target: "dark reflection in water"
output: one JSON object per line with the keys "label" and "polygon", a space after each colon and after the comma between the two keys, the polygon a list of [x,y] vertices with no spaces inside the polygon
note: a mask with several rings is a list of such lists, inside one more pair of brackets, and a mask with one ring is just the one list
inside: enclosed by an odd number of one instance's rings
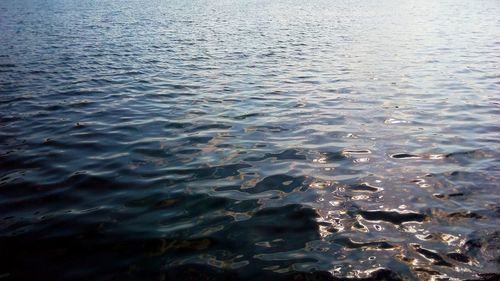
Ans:
{"label": "dark reflection in water", "polygon": [[497,0],[393,1],[284,1],[181,1],[3,0],[0,9],[0,280],[477,280],[498,280],[500,257],[499,178],[500,6]]}

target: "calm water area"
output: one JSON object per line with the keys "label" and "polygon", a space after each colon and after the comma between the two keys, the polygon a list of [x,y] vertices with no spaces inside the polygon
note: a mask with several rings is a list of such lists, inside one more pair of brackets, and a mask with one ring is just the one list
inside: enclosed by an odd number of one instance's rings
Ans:
{"label": "calm water area", "polygon": [[453,280],[500,280],[500,1],[496,0],[328,0],[222,0],[218,1],[180,0],[0,0],[0,280]]}

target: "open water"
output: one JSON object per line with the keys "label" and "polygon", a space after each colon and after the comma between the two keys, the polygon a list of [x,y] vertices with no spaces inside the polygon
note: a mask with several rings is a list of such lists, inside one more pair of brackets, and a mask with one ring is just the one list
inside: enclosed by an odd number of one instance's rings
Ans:
{"label": "open water", "polygon": [[498,280],[500,257],[500,0],[380,0],[299,1],[293,0],[149,1],[121,0],[0,0],[0,280],[345,280]]}

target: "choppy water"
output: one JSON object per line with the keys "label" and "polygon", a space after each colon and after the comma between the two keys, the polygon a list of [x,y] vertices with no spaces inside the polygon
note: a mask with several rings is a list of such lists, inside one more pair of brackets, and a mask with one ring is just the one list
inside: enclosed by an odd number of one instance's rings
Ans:
{"label": "choppy water", "polygon": [[496,0],[384,1],[248,1],[244,0],[202,1],[67,0],[27,1],[2,0],[0,10],[0,280],[314,280],[369,277],[377,280],[498,279],[500,256],[499,202],[500,154],[500,2]]}

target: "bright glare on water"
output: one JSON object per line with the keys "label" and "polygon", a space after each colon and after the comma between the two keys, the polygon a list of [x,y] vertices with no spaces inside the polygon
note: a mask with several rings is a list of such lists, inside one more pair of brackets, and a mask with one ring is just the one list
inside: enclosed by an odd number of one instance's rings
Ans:
{"label": "bright glare on water", "polygon": [[496,0],[309,0],[136,1],[128,0],[0,0],[0,280],[338,280],[371,278],[375,280],[497,280],[500,276],[500,1]]}

